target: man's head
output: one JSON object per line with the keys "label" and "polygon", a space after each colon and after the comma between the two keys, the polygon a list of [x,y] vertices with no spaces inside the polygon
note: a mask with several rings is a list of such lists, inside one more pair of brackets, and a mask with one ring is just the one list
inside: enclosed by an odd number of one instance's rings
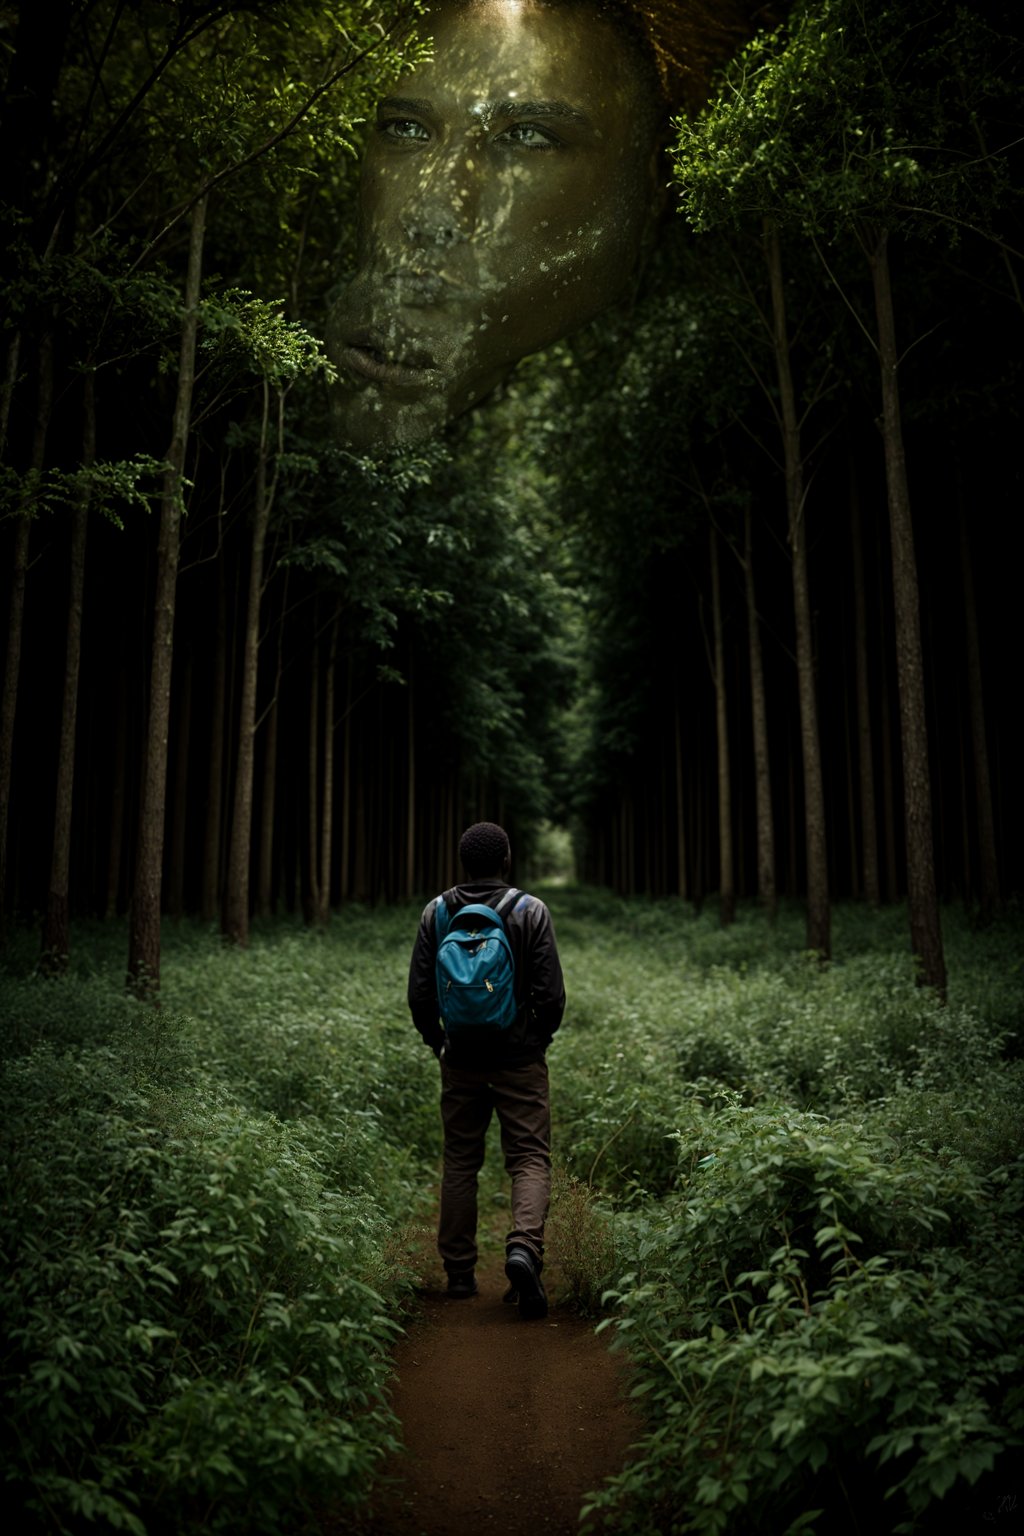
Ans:
{"label": "man's head", "polygon": [[657,206],[656,154],[665,105],[653,56],[639,27],[618,0],[441,0],[429,23],[436,42],[433,61],[400,80],[379,106],[362,167],[357,270],[329,319],[328,348],[342,375],[333,395],[339,438],[360,452],[424,439],[487,395],[518,361],[584,324],[624,294],[636,272]]}
{"label": "man's head", "polygon": [[463,833],[459,846],[459,856],[466,874],[471,879],[497,877],[508,873],[511,862],[510,844],[507,834],[499,825],[489,822],[480,822],[471,826]]}

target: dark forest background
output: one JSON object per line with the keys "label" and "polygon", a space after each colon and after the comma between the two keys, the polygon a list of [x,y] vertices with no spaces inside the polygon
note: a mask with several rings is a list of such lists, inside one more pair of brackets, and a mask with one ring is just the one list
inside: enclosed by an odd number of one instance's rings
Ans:
{"label": "dark forest background", "polygon": [[523,369],[498,398],[427,449],[375,462],[330,446],[323,318],[350,259],[359,126],[376,91],[418,47],[406,16],[386,26],[359,4],[96,2],[0,6],[4,86],[1,539],[4,671],[0,748],[0,894],[6,923],[38,922],[44,963],[63,966],[74,916],[131,914],[127,970],[137,991],[158,981],[160,916],[195,914],[244,945],[252,918],[292,912],[322,924],[336,905],[428,895],[454,879],[459,830],[482,816],[509,826],[521,879],[546,872],[547,828],[571,828],[579,877],[623,892],[719,901],[727,923],[739,899],[806,901],[808,948],[829,952],[831,902],[907,903],[922,976],[942,991],[941,904],[963,902],[981,921],[1020,891],[1022,852],[1018,524],[1021,510],[1020,32],[1016,6],[817,1],[794,8],[788,30],[744,53],[704,117],[675,127],[663,235],[631,302]]}

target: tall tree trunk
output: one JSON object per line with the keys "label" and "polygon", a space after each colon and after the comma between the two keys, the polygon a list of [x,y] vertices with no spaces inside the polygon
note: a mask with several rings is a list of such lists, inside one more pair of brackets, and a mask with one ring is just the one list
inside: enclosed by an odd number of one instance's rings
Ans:
{"label": "tall tree trunk", "polygon": [[[947,867],[946,850],[946,805],[943,784],[943,765],[941,749],[942,731],[942,695],[938,685],[937,668],[934,663],[934,625],[930,617],[925,638],[929,653],[924,659],[930,680],[931,711],[935,724],[936,739],[939,744],[934,767],[933,794],[934,819],[933,826],[933,844],[936,869],[941,870]],[[936,884],[939,900],[943,896],[936,874]],[[954,713],[954,726],[959,731],[959,722]]]}
{"label": "tall tree trunk", "polygon": [[[253,520],[246,619],[242,660],[242,685],[234,797],[225,895],[223,928],[225,937],[241,947],[247,946],[249,937],[250,881],[259,639],[259,621],[263,584],[264,551],[273,495],[268,478],[271,391],[269,381],[264,380],[261,427],[256,469]],[[283,392],[278,391],[278,424],[280,437]]]}
{"label": "tall tree trunk", "polygon": [[782,419],[789,543],[791,553],[804,788],[808,902],[807,907],[807,948],[828,959],[830,953],[830,902],[828,886],[826,824],[814,668],[813,637],[806,548],[805,495],[799,421],[791,369],[780,238],[778,229],[766,221],[765,244],[771,290],[775,353]]}
{"label": "tall tree trunk", "polygon": [[167,907],[169,914],[177,921],[184,915],[185,870],[187,844],[186,839],[188,815],[188,773],[191,729],[193,664],[191,654],[186,654],[182,666],[178,705],[178,721],[175,760],[174,764],[170,847],[168,860]]}
{"label": "tall tree trunk", "polygon": [[[5,940],[7,904],[8,832],[13,764],[14,735],[19,685],[26,585],[32,516],[26,512],[17,517],[12,565],[6,657],[2,703],[0,707],[0,946]],[[46,443],[53,403],[53,331],[48,325],[41,334],[38,352],[37,401],[30,462],[31,469],[41,474],[45,463]]]}
{"label": "tall tree trunk", "polygon": [[319,641],[316,635],[316,619],[314,613],[314,636],[310,666],[308,768],[308,807],[307,830],[309,866],[305,907],[305,920],[310,926],[316,921],[320,904],[318,873],[318,779],[319,757],[318,732],[319,708]]}
{"label": "tall tree trunk", "polygon": [[21,343],[21,331],[17,330],[9,339],[6,346],[3,376],[0,382],[0,463],[6,458],[7,437],[11,408],[18,375]]}
{"label": "tall tree trunk", "polygon": [[654,834],[657,887],[658,896],[664,898],[673,893],[673,886],[670,876],[670,854],[667,840],[658,835],[661,830],[669,825],[674,811],[674,778],[671,760],[663,745],[659,757],[659,805],[658,818]]}
{"label": "tall tree trunk", "polygon": [[978,829],[979,897],[981,920],[986,923],[991,920],[1000,898],[994,815],[985,723],[982,662],[970,540],[965,509],[961,500],[959,512],[960,536],[960,561],[964,592],[967,663],[967,678]]}
{"label": "tall tree trunk", "polygon": [[632,876],[629,840],[629,797],[627,792],[621,796],[618,819],[618,866],[617,891],[619,895],[626,896],[632,894]]}
{"label": "tall tree trunk", "polygon": [[350,654],[347,660],[342,768],[341,835],[339,893],[342,904],[346,901],[350,893],[351,867],[351,794],[352,726],[351,719],[353,707],[353,658]]}
{"label": "tall tree trunk", "polygon": [[119,678],[117,708],[113,747],[113,770],[111,788],[111,812],[107,870],[107,889],[104,915],[109,920],[117,914],[120,889],[124,843],[125,802],[127,779],[127,762],[128,740],[127,721],[128,709],[126,672],[123,662],[118,671]]}
{"label": "tall tree trunk", "polygon": [[757,608],[753,556],[752,513],[748,503],[744,512],[744,571],[748,629],[753,749],[755,766],[755,784],[758,899],[773,922],[777,911],[777,896],[774,821],[772,806],[770,756],[767,722],[767,713],[759,614]]}
{"label": "tall tree trunk", "polygon": [[797,795],[796,754],[793,749],[792,735],[790,730],[787,751],[788,774],[787,779],[788,803],[788,894],[793,896],[800,890],[799,871],[799,851],[797,833]]}
{"label": "tall tree trunk", "polygon": [[701,912],[705,892],[707,887],[706,850],[707,839],[706,834],[707,821],[706,804],[706,779],[704,758],[702,753],[698,758],[696,782],[692,799],[693,815],[692,819],[693,833],[691,840],[694,850],[694,870],[693,899],[695,912]]}
{"label": "tall tree trunk", "polygon": [[[354,771],[354,814],[353,819],[351,895],[356,902],[366,900],[367,894],[365,845],[366,841],[366,797],[364,752],[360,750],[361,744],[357,739],[356,746],[356,761]],[[443,862],[439,867],[444,868]]]}
{"label": "tall tree trunk", "polygon": [[716,706],[717,767],[719,822],[719,883],[720,921],[723,927],[731,925],[735,918],[736,905],[733,862],[731,784],[728,730],[728,719],[718,542],[718,537],[714,522],[709,522],[709,543],[712,598],[713,655],[713,676]]}
{"label": "tall tree trunk", "polygon": [[[72,512],[71,568],[66,645],[66,661],[55,801],[54,833],[46,913],[42,936],[43,965],[53,972],[65,971],[70,949],[69,883],[78,694],[80,673],[86,552],[90,497],[84,492]],[[85,374],[83,401],[83,467],[92,467],[96,458],[95,374]]]}
{"label": "tall tree trunk", "polygon": [[851,712],[848,680],[844,673],[843,688],[843,740],[846,771],[847,827],[850,871],[850,893],[854,900],[860,900],[861,886],[858,838],[858,819],[856,809],[856,776],[851,731]]}
{"label": "tall tree trunk", "polygon": [[931,794],[916,563],[901,423],[897,372],[898,364],[888,251],[888,230],[877,231],[870,253],[878,333],[886,475],[891,537],[898,688],[904,784],[909,909],[912,949],[918,964],[918,980],[946,998],[946,974],[934,866]]}
{"label": "tall tree trunk", "polygon": [[878,908],[880,901],[880,889],[874,767],[867,637],[867,612],[862,520],[858,485],[851,475],[850,504],[853,583],[854,593],[854,640],[860,808],[862,847],[862,874],[864,898],[870,906]]}
{"label": "tall tree trunk", "polygon": [[881,702],[882,728],[881,732],[884,848],[885,858],[885,899],[889,902],[895,902],[899,892],[899,881],[896,836],[896,802],[894,748],[892,722],[892,704],[887,668],[883,667],[881,677]]}
{"label": "tall tree trunk", "polygon": [[974,893],[972,887],[971,817],[969,807],[968,773],[963,730],[957,730],[958,759],[960,790],[960,818],[962,885],[963,899],[965,908],[969,913],[973,905]]}
{"label": "tall tree trunk", "polygon": [[334,702],[338,624],[338,618],[336,614],[331,625],[324,689],[323,771],[319,897],[317,919],[319,926],[326,927],[329,920],[332,870],[331,861],[333,829],[334,779],[334,725],[335,711]]}
{"label": "tall tree trunk", "polygon": [[279,706],[278,694],[276,689],[267,710],[264,733],[264,751],[262,781],[260,796],[259,841],[259,858],[257,874],[256,913],[261,918],[271,917],[274,907],[274,844]]}
{"label": "tall tree trunk", "polygon": [[223,558],[219,556],[216,633],[213,659],[205,822],[203,844],[202,881],[200,911],[204,922],[211,923],[217,918],[220,908],[221,842],[224,785],[227,673],[227,596]]}
{"label": "tall tree trunk", "polygon": [[276,666],[272,698],[267,714],[264,744],[264,765],[261,804],[259,863],[257,886],[257,912],[262,917],[270,917],[274,904],[273,876],[279,707],[284,660],[284,636],[288,597],[288,580],[286,571],[283,586],[281,616],[278,628]]}
{"label": "tall tree trunk", "polygon": [[674,710],[674,746],[676,834],[677,894],[685,901],[689,895],[687,860],[687,841],[685,821],[686,810],[684,786],[681,717],[679,701],[677,695]]}
{"label": "tall tree trunk", "polygon": [[172,671],[175,598],[180,540],[181,497],[195,374],[195,360],[207,202],[204,195],[192,209],[176,402],[161,497],[148,720],[144,749],[137,857],[131,910],[127,986],[137,997],[155,999],[159,992],[161,895],[171,675]]}

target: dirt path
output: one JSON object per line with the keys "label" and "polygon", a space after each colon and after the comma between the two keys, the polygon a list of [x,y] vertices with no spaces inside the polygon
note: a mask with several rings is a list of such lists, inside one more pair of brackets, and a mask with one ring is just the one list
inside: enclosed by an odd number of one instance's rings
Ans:
{"label": "dirt path", "polygon": [[503,1249],[489,1242],[477,1272],[480,1295],[465,1301],[450,1301],[444,1296],[439,1260],[424,1255],[425,1284],[420,1305],[396,1351],[396,1371],[391,1400],[402,1426],[405,1452],[388,1463],[378,1492],[361,1521],[346,1528],[355,1536],[527,1536],[575,1536],[582,1497],[623,1464],[641,1426],[629,1406],[626,1367],[587,1323],[559,1304],[557,1265],[550,1262],[544,1274],[551,1304],[547,1320],[521,1322],[516,1306],[501,1302],[506,1287]]}

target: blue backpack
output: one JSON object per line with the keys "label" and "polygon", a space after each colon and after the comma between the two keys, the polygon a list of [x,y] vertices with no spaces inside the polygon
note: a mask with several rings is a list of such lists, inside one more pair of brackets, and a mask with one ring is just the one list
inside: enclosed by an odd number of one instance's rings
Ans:
{"label": "blue backpack", "polygon": [[514,960],[501,913],[522,894],[510,887],[495,908],[481,903],[468,904],[450,916],[443,894],[436,899],[435,928],[438,943],[435,966],[439,1013],[442,1025],[448,1035],[462,1035],[479,1031],[506,1031],[517,1018]]}

